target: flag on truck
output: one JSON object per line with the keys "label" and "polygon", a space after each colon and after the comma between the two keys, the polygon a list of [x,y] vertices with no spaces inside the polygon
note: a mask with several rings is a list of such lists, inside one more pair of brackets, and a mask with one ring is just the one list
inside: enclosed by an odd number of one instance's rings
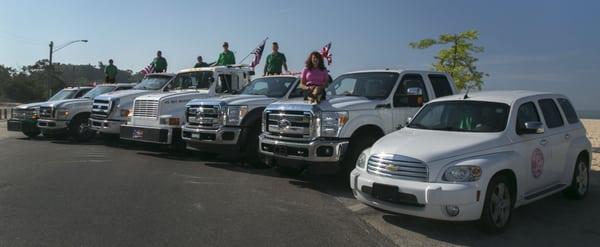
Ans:
{"label": "flag on truck", "polygon": [[267,39],[266,39],[262,41],[262,42],[251,54],[255,55],[254,56],[254,58],[251,64],[252,69],[253,68],[259,64],[264,50],[265,44]]}
{"label": "flag on truck", "polygon": [[321,50],[320,53],[323,58],[327,60],[328,65],[330,65],[332,62],[332,54],[330,52],[331,46],[331,42],[330,42],[324,46]]}
{"label": "flag on truck", "polygon": [[145,75],[150,73],[154,73],[154,65],[152,64],[150,64],[140,71],[141,74]]}

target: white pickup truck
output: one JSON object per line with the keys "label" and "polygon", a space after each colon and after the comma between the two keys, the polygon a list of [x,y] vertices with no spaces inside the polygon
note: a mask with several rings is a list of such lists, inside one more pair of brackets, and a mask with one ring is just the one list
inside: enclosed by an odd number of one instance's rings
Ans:
{"label": "white pickup truck", "polygon": [[442,220],[457,221],[479,220],[484,228],[495,232],[504,230],[508,225],[513,209],[561,191],[572,198],[581,199],[587,194],[589,186],[589,172],[592,154],[591,145],[584,128],[568,99],[564,95],[523,91],[490,91],[473,94],[447,97],[427,103],[405,128],[385,136],[360,155],[350,176],[350,184],[357,199],[369,205],[386,211]]}
{"label": "white pickup truck", "polygon": [[309,164],[321,163],[330,164],[341,164],[342,171],[348,174],[354,167],[355,161],[364,149],[371,146],[375,141],[386,134],[403,127],[407,118],[417,112],[423,103],[435,98],[455,94],[455,87],[451,78],[443,73],[427,71],[405,70],[373,70],[347,73],[336,78],[326,90],[327,99],[316,106],[302,99],[288,99],[271,104],[265,109],[263,117],[263,133],[259,136],[261,153],[265,155],[267,164],[275,166],[285,173],[298,174]]}
{"label": "white pickup truck", "polygon": [[151,73],[144,76],[142,81],[130,90],[117,91],[100,95],[95,98],[93,103],[89,126],[92,130],[102,134],[115,135],[119,135],[121,125],[126,123],[131,108],[135,98],[142,95],[167,91],[168,84],[175,75],[171,73]]}
{"label": "white pickup truck", "polygon": [[172,144],[176,141],[181,140],[181,127],[185,122],[185,114],[186,104],[193,99],[212,97],[223,94],[235,93],[249,83],[254,72],[250,67],[243,65],[236,65],[232,66],[219,66],[188,69],[180,71],[169,85],[168,92],[145,95],[136,98],[127,124],[120,127],[120,138],[127,140],[160,144]]}
{"label": "white pickup truck", "polygon": [[286,75],[264,77],[255,79],[241,90],[240,94],[193,100],[187,104],[186,115],[186,123],[182,129],[182,138],[186,143],[188,149],[197,151],[219,153],[243,153],[246,161],[251,164],[257,166],[261,165],[258,155],[258,137],[260,133],[262,116],[263,111],[267,105],[281,99],[287,99],[297,97],[302,97],[302,92],[297,88],[299,81],[298,76]]}
{"label": "white pickup truck", "polygon": [[38,126],[44,135],[51,134],[67,134],[77,141],[87,141],[94,137],[94,132],[90,131],[88,127],[89,119],[91,113],[93,100],[97,96],[106,93],[116,91],[131,89],[135,84],[131,83],[121,83],[117,84],[102,84],[95,87],[86,93],[81,98],[73,99],[67,99],[47,102],[40,105],[40,118],[38,121]]}

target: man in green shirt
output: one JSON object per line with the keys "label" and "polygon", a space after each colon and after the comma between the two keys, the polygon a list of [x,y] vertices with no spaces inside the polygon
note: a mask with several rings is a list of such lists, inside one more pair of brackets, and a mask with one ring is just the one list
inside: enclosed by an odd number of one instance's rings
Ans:
{"label": "man in green shirt", "polygon": [[203,60],[202,56],[198,56],[197,58],[197,62],[194,66],[194,68],[208,67],[209,65],[207,63],[203,62]]}
{"label": "man in green shirt", "polygon": [[225,50],[221,53],[220,54],[217,61],[217,65],[230,65],[235,64],[235,57],[233,53],[227,48],[229,47],[228,42],[224,42],[223,45],[223,49]]}
{"label": "man in green shirt", "polygon": [[118,71],[117,67],[113,64],[113,60],[111,59],[109,59],[109,65],[105,67],[104,71],[105,75],[105,83],[115,83],[116,81],[116,76]]}
{"label": "man in green shirt", "polygon": [[268,55],[266,59],[266,63],[264,68],[264,72],[263,76],[268,75],[278,75],[282,73],[282,65],[286,72],[288,72],[288,69],[285,55],[282,53],[278,52],[279,48],[278,44],[277,42],[273,42],[272,47],[272,53]]}
{"label": "man in green shirt", "polygon": [[162,58],[162,53],[159,49],[159,51],[157,51],[157,57],[153,60],[152,64],[154,68],[154,72],[159,73],[166,72],[167,68],[167,62],[165,58],[163,56]]}

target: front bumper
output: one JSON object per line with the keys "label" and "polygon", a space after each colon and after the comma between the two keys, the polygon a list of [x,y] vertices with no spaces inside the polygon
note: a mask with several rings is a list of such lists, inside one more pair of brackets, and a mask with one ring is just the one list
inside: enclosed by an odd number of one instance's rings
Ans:
{"label": "front bumper", "polygon": [[260,135],[259,140],[259,148],[261,153],[269,157],[274,157],[280,159],[286,159],[299,160],[309,162],[337,162],[341,161],[349,143],[347,140],[316,140],[308,142],[295,142],[271,139],[263,135]]}
{"label": "front bumper", "polygon": [[120,138],[122,139],[134,141],[151,143],[160,144],[171,144],[180,137],[181,128],[169,127],[154,127],[142,126],[124,125],[120,125]]}
{"label": "front bumper", "polygon": [[43,131],[47,130],[54,131],[63,130],[67,130],[68,126],[68,121],[64,120],[57,120],[43,119],[39,119],[37,122],[37,126]]}
{"label": "front bumper", "polygon": [[191,128],[183,125],[182,132],[182,138],[186,143],[187,148],[191,150],[221,153],[232,152],[239,152],[243,147],[241,146],[246,137],[246,132],[240,127],[222,127],[218,129],[213,129]]}
{"label": "front bumper", "polygon": [[[370,174],[364,170],[356,168],[350,173],[350,184],[356,198],[360,201],[368,205],[387,211],[396,213],[441,220],[456,221],[470,221],[479,219],[481,215],[485,196],[484,189],[476,183],[438,183],[411,181],[383,177]],[[399,201],[391,202],[387,200],[378,199],[373,190],[374,184],[392,186],[397,187],[398,198],[403,198]],[[449,215],[445,209],[447,205],[458,206],[459,210],[459,214],[453,217]]]}
{"label": "front bumper", "polygon": [[90,118],[89,121],[89,125],[91,130],[107,134],[120,134],[120,129],[121,125],[126,124],[126,121],[124,121],[109,119],[101,120]]}

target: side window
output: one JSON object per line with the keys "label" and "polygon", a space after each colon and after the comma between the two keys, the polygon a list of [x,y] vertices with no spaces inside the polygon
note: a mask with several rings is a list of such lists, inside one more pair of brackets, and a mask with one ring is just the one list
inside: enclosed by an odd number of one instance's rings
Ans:
{"label": "side window", "polygon": [[445,96],[452,95],[452,87],[451,89],[450,83],[446,76],[437,74],[429,74],[428,77],[432,85],[436,97],[441,97]]}
{"label": "side window", "polygon": [[75,98],[79,98],[81,97],[89,91],[91,89],[83,89],[79,90],[75,97]]}
{"label": "side window", "polygon": [[555,103],[553,99],[542,99],[538,101],[548,128],[554,128],[559,127],[564,125],[564,123],[561,115],[556,104]]}
{"label": "side window", "polygon": [[[407,74],[403,76],[403,77],[394,95],[393,104],[394,102],[394,107],[419,107],[429,100],[427,92],[422,76],[418,74]],[[420,89],[422,95],[415,95],[414,92],[409,92],[409,89],[412,90],[416,88]]]}
{"label": "side window", "polygon": [[532,102],[528,102],[521,105],[518,110],[516,124],[516,129],[524,128],[526,122],[541,122],[538,112],[534,103]]}
{"label": "side window", "polygon": [[216,93],[230,93],[234,90],[239,90],[239,76],[236,74],[222,74],[220,75],[219,76],[219,82],[216,89],[217,89]]}
{"label": "side window", "polygon": [[564,98],[558,98],[557,100],[559,103],[567,119],[567,122],[571,124],[578,123],[579,121],[579,119],[577,115],[575,110],[569,100]]}

